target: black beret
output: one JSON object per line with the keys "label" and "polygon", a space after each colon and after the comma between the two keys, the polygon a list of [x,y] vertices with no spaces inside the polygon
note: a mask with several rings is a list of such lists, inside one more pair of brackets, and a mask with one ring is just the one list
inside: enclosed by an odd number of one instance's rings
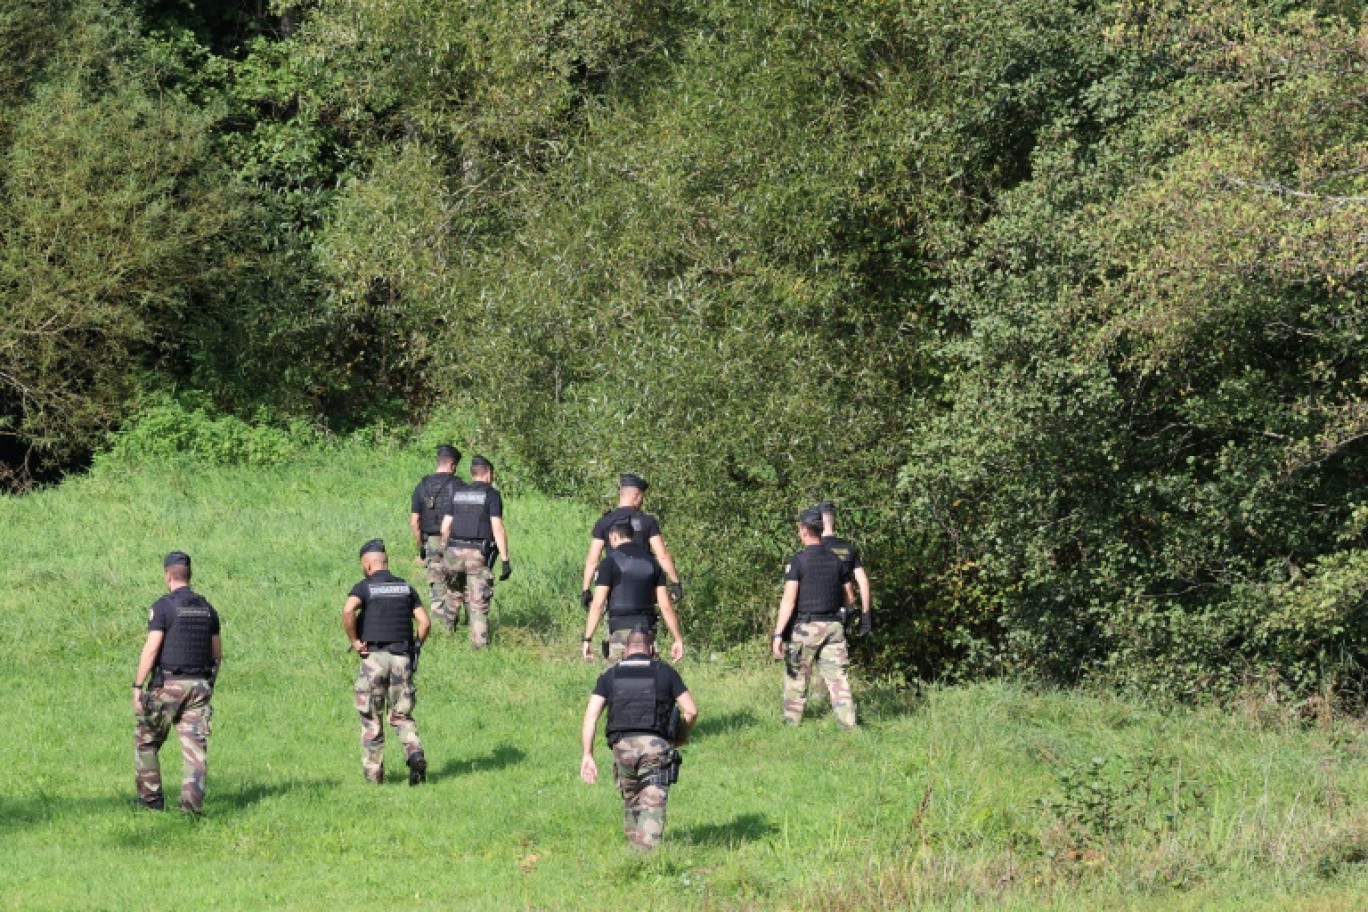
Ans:
{"label": "black beret", "polygon": [[472,458],[470,465],[472,469],[479,468],[486,468],[493,469],[492,463],[485,457],[481,455],[477,455]]}
{"label": "black beret", "polygon": [[436,450],[438,460],[450,460],[454,462],[459,462],[461,455],[459,451],[455,447],[448,445],[439,445]]}
{"label": "black beret", "polygon": [[620,475],[619,484],[620,487],[630,487],[638,489],[644,492],[648,489],[648,483],[641,477],[633,473],[624,473]]}
{"label": "black beret", "polygon": [[836,511],[836,506],[834,502],[830,500],[823,500],[816,505],[815,509],[822,513],[830,513],[834,514]]}
{"label": "black beret", "polygon": [[178,565],[189,567],[191,566],[191,559],[189,555],[181,551],[172,551],[164,557],[163,569]]}
{"label": "black beret", "polygon": [[799,517],[799,522],[805,525],[821,526],[823,521],[821,512],[815,508],[811,508],[802,512]]}
{"label": "black beret", "polygon": [[385,546],[383,540],[377,538],[368,541],[361,546],[359,554],[362,557],[368,553],[385,553]]}

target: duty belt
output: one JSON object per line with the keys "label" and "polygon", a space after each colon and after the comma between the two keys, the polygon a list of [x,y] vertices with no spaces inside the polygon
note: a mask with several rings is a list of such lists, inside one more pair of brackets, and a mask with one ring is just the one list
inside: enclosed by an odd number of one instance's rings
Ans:
{"label": "duty belt", "polygon": [[407,654],[409,650],[409,641],[379,642],[370,642],[368,641],[364,644],[369,651],[376,652],[382,651],[402,655]]}
{"label": "duty belt", "polygon": [[639,626],[643,624],[647,625],[651,630],[655,629],[657,621],[655,609],[653,607],[648,609],[636,610],[614,614],[610,609],[608,613],[609,632],[614,632]]}
{"label": "duty belt", "polygon": [[194,670],[174,672],[164,672],[163,679],[170,680],[197,680],[202,679],[207,680],[212,673],[212,669],[204,669],[200,671]]}
{"label": "duty belt", "polygon": [[447,542],[448,547],[468,547],[478,549],[482,549],[486,547],[490,544],[490,540],[484,539],[449,538]]}
{"label": "duty belt", "polygon": [[824,622],[833,622],[839,620],[839,612],[830,612],[832,613],[812,614],[798,614],[794,616],[797,623],[805,623],[813,621]]}

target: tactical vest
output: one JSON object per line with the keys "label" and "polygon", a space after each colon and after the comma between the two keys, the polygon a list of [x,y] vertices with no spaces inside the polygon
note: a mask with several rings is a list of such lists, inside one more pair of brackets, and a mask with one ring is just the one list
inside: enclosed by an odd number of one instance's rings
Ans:
{"label": "tactical vest", "polygon": [[609,515],[615,519],[624,514],[632,523],[632,544],[643,548],[650,546],[651,542],[646,540],[646,522],[642,518],[644,514],[639,510],[633,509],[633,507],[618,507],[618,510],[610,510]]}
{"label": "tactical vest", "polygon": [[166,596],[174,612],[174,618],[165,634],[158,660],[162,674],[174,676],[207,676],[212,672],[214,661],[212,648],[213,626],[213,614],[208,602],[187,586],[176,590]]}
{"label": "tactical vest", "polygon": [[854,547],[848,541],[834,536],[822,538],[822,545],[835,554],[846,567],[848,571],[853,572]]}
{"label": "tactical vest", "polygon": [[649,558],[620,548],[609,552],[608,559],[613,560],[619,569],[620,579],[610,592],[608,602],[609,631],[625,630],[635,626],[645,626],[653,630],[656,625],[656,592],[657,564]]}
{"label": "tactical vest", "polygon": [[841,561],[835,554],[823,547],[809,547],[793,559],[802,562],[803,571],[799,584],[795,614],[800,620],[835,620],[844,601],[843,586],[841,580]]}
{"label": "tactical vest", "polygon": [[613,687],[609,703],[606,733],[610,746],[627,734],[653,734],[667,739],[672,704],[667,695],[668,688],[662,683],[663,667],[659,660],[635,657],[623,659],[613,670]]}
{"label": "tactical vest", "polygon": [[419,520],[420,530],[425,537],[439,534],[446,506],[445,498],[452,488],[461,484],[460,479],[452,473],[435,473],[425,477],[421,482]]}
{"label": "tactical vest", "polygon": [[452,519],[448,539],[455,540],[477,542],[486,542],[493,539],[493,534],[488,507],[488,502],[491,488],[483,482],[473,482],[454,493],[451,500],[451,515]]}
{"label": "tactical vest", "polygon": [[358,624],[358,638],[364,643],[387,643],[410,642],[413,637],[411,588],[409,584],[386,571],[381,571],[367,578],[363,584],[367,593],[362,599],[362,610]]}

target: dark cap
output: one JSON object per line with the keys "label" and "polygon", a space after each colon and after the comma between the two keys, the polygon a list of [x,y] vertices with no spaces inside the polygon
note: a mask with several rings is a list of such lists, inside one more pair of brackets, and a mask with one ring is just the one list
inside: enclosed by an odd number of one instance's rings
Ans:
{"label": "dark cap", "polygon": [[827,513],[836,514],[836,506],[834,502],[830,500],[823,500],[816,505],[815,509],[819,512],[824,514]]}
{"label": "dark cap", "polygon": [[631,473],[624,473],[620,475],[619,486],[635,488],[643,492],[648,489],[648,483],[638,475]]}
{"label": "dark cap", "polygon": [[487,458],[482,455],[477,455],[472,458],[470,465],[471,469],[482,468],[487,468],[493,471],[493,465]]}
{"label": "dark cap", "polygon": [[163,563],[164,569],[179,565],[179,566],[191,567],[191,559],[189,555],[181,551],[172,551],[166,555]]}
{"label": "dark cap", "polygon": [[439,445],[436,449],[436,454],[439,461],[449,460],[453,462],[459,462],[461,455],[459,451],[454,447],[450,445]]}
{"label": "dark cap", "polygon": [[363,557],[369,553],[385,553],[386,551],[383,540],[377,538],[368,541],[360,547],[359,557]]}
{"label": "dark cap", "polygon": [[801,513],[798,519],[799,522],[805,525],[811,525],[821,527],[823,523],[822,514],[817,508],[809,508]]}

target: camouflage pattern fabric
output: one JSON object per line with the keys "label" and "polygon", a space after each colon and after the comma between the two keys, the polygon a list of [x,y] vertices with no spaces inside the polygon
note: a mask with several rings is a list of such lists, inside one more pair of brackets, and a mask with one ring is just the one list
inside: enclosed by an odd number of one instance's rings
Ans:
{"label": "camouflage pattern fabric", "polygon": [[618,631],[610,632],[607,639],[607,665],[612,666],[619,662],[625,652],[627,638],[631,632],[630,628]]}
{"label": "camouflage pattern fabric", "polygon": [[396,655],[386,652],[372,652],[362,660],[355,686],[355,705],[361,721],[362,763],[364,776],[369,782],[382,783],[384,778],[384,753],[385,739],[384,726],[387,704],[389,723],[395,730],[403,746],[406,759],[423,750],[412,714],[416,699],[416,689],[411,672],[411,661],[408,655]]}
{"label": "camouflage pattern fabric", "polygon": [[665,825],[669,787],[656,785],[646,781],[660,765],[671,748],[667,741],[655,735],[624,736],[613,746],[615,782],[622,795],[624,808],[623,823],[624,832],[630,847],[638,852],[650,852],[660,843]]}
{"label": "camouflage pattern fabric", "polygon": [[210,703],[212,688],[205,679],[165,680],[164,686],[147,691],[142,698],[143,712],[136,716],[135,743],[135,779],[140,802],[149,807],[164,807],[159,757],[158,753],[174,724],[180,741],[183,760],[183,775],[179,805],[184,812],[202,814],[207,766],[207,742],[210,734],[212,710]]}
{"label": "camouflage pattern fabric", "polygon": [[462,605],[466,607],[472,645],[477,649],[484,648],[488,643],[488,618],[489,604],[493,594],[493,575],[486,563],[482,552],[477,548],[461,546],[449,546],[444,554],[448,585],[447,600],[451,618],[449,629],[453,627],[459,617]]}
{"label": "camouflage pattern fabric", "polygon": [[425,552],[426,579],[430,593],[429,609],[434,618],[441,621],[450,630],[455,629],[456,617],[449,606],[448,583],[443,540],[440,535],[431,535],[426,537]]}
{"label": "camouflage pattern fabric", "polygon": [[784,721],[791,724],[800,724],[806,706],[809,686],[812,682],[814,666],[829,691],[832,709],[842,728],[853,729],[856,725],[856,707],[850,690],[848,678],[849,654],[843,626],[840,622],[809,621],[795,625],[786,650],[783,695]]}

